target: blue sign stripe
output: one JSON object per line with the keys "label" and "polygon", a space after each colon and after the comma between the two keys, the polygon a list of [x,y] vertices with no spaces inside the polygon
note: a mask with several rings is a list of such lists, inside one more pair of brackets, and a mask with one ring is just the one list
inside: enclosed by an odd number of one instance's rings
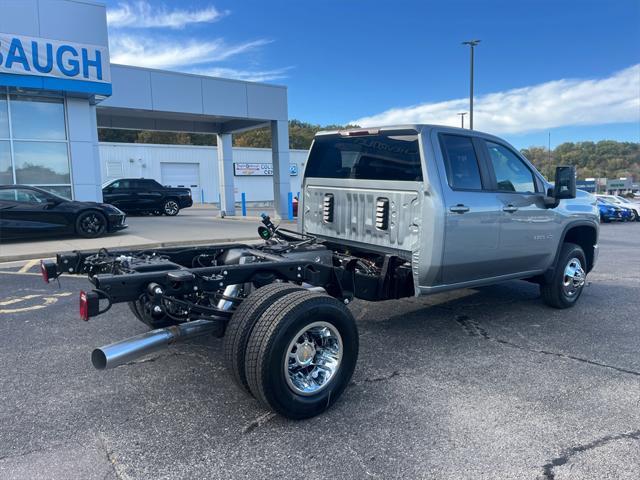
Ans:
{"label": "blue sign stripe", "polygon": [[50,77],[39,77],[35,76],[0,73],[0,86],[16,87],[48,90],[63,91],[77,93],[82,93],[91,95],[95,94],[109,96],[112,94],[112,85],[108,83],[93,82],[78,80],[63,79]]}

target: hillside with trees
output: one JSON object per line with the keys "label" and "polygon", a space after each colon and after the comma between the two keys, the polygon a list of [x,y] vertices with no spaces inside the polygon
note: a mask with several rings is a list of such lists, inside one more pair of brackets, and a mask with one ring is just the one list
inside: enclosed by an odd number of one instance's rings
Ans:
{"label": "hillside with trees", "polygon": [[[605,140],[597,142],[586,141],[574,143],[570,142],[559,145],[549,153],[548,148],[533,146],[520,151],[549,179],[553,179],[556,165],[573,165],[577,167],[579,178],[597,177],[618,178],[622,176],[633,176],[636,180],[640,179],[640,143]],[[101,142],[147,143],[189,145],[216,145],[216,136],[212,134],[198,134],[125,130],[99,129],[99,138]],[[315,133],[321,130],[331,130],[357,127],[357,125],[318,125],[290,119],[289,126],[290,149],[308,149]],[[233,135],[233,145],[241,147],[271,148],[271,130],[267,127]]]}
{"label": "hillside with trees", "polygon": [[597,142],[588,141],[575,143],[569,142],[558,145],[549,156],[549,150],[544,147],[531,147],[520,151],[549,179],[553,179],[556,165],[572,165],[577,168],[578,178],[582,179],[592,177],[605,178],[633,177],[640,180],[640,143],[604,140]]}

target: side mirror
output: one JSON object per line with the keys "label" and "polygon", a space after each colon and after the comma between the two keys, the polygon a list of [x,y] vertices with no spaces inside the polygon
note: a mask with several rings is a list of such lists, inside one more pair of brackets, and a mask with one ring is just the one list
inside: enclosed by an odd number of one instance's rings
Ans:
{"label": "side mirror", "polygon": [[46,202],[46,204],[48,208],[52,208],[60,204],[61,202],[59,199],[51,197],[47,197]]}
{"label": "side mirror", "polygon": [[553,196],[556,201],[564,199],[571,199],[576,197],[576,171],[574,166],[560,166],[556,168]]}

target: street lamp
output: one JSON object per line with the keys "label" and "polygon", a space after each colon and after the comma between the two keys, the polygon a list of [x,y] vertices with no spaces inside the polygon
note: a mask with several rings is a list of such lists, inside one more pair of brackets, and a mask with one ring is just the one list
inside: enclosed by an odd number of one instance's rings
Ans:
{"label": "street lamp", "polygon": [[473,108],[474,86],[474,47],[480,43],[480,40],[472,40],[468,41],[462,42],[463,45],[470,45],[470,113],[470,127],[469,125],[470,130],[473,130]]}
{"label": "street lamp", "polygon": [[466,112],[460,112],[462,113],[457,113],[461,118],[461,128],[465,129],[464,128],[464,116],[468,113]]}

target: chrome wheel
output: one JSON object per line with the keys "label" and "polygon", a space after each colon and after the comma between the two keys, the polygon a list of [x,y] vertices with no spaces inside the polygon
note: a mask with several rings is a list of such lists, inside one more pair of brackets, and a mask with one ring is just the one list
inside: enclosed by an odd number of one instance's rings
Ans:
{"label": "chrome wheel", "polygon": [[296,394],[307,396],[316,394],[325,388],[335,376],[340,367],[343,351],[342,339],[336,327],[328,322],[319,321],[306,326],[298,332],[290,343],[284,361],[284,373],[288,385]]}
{"label": "chrome wheel", "polygon": [[563,284],[563,293],[568,297],[572,297],[576,295],[584,285],[586,275],[578,258],[573,257],[569,261],[564,269]]}
{"label": "chrome wheel", "polygon": [[94,213],[88,213],[83,216],[80,220],[80,227],[83,233],[89,235],[95,235],[101,233],[104,228],[104,222],[103,218],[100,214]]}
{"label": "chrome wheel", "polygon": [[176,201],[170,200],[164,203],[164,210],[165,214],[172,216],[177,214],[179,210],[179,206]]}

